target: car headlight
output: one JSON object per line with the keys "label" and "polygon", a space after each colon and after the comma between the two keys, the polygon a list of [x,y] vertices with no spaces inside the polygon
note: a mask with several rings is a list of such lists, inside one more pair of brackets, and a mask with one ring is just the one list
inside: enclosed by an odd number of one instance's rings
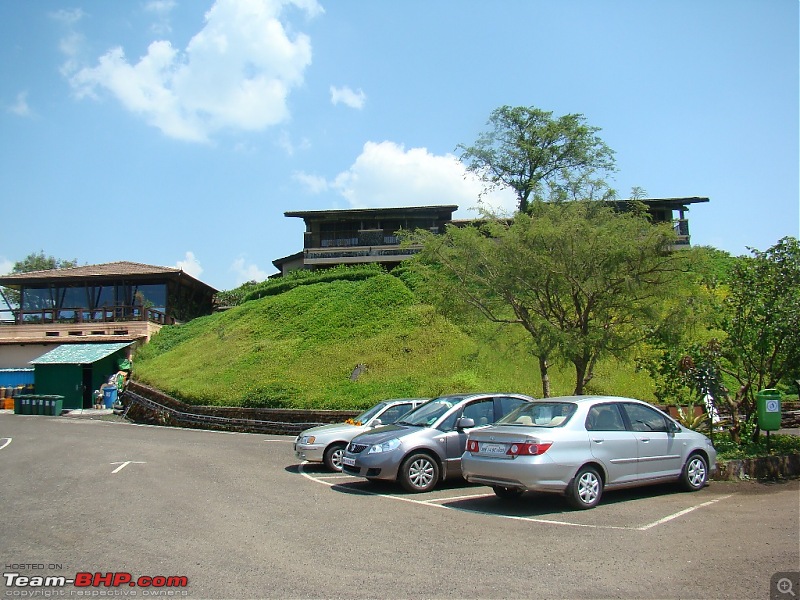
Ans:
{"label": "car headlight", "polygon": [[388,452],[394,450],[400,446],[400,441],[398,438],[394,438],[380,444],[376,444],[370,447],[368,451],[368,454]]}
{"label": "car headlight", "polygon": [[298,443],[303,444],[313,444],[315,441],[316,437],[312,435],[310,436],[300,436],[298,439]]}

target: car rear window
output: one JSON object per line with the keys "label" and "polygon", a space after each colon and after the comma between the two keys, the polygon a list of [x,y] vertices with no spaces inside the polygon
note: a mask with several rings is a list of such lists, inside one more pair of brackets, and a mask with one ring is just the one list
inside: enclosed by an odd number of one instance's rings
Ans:
{"label": "car rear window", "polygon": [[567,423],[577,408],[577,404],[566,402],[538,402],[525,403],[509,414],[497,421],[496,425],[542,427],[559,427]]}

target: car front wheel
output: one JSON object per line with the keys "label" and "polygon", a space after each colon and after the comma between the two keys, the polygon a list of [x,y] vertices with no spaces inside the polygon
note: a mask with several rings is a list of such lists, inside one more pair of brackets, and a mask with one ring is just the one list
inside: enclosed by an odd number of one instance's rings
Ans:
{"label": "car front wheel", "polygon": [[439,469],[438,465],[434,459],[428,455],[420,453],[421,454],[415,454],[406,459],[401,466],[399,476],[401,485],[408,491],[416,493],[429,491],[435,487],[439,480]]}
{"label": "car front wheel", "polygon": [[685,465],[681,477],[681,484],[684,489],[688,491],[697,491],[703,488],[707,482],[708,472],[707,462],[703,456],[699,454],[694,454],[690,456]]}
{"label": "car front wheel", "polygon": [[590,509],[595,507],[599,502],[602,495],[603,487],[603,481],[596,469],[590,466],[585,466],[579,470],[570,484],[567,490],[567,500],[572,507],[579,509]]}
{"label": "car front wheel", "polygon": [[344,454],[346,446],[343,444],[332,444],[326,449],[323,457],[324,463],[328,469],[338,472],[342,472],[342,458]]}

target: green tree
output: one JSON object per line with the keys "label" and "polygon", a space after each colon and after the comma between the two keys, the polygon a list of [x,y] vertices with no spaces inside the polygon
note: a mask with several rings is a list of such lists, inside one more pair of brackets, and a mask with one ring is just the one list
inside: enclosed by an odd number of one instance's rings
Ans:
{"label": "green tree", "polygon": [[[38,253],[31,253],[21,260],[14,263],[11,274],[27,273],[36,271],[57,269],[72,268],[78,266],[77,259],[69,260],[61,259],[57,259],[53,256],[46,256],[41,249]],[[19,306],[19,291],[8,288],[3,288],[3,294],[5,299],[9,306]]]}
{"label": "green tree", "polygon": [[[751,250],[753,256],[734,258],[713,249],[697,248],[692,250],[700,262],[695,264],[695,274],[702,279],[707,298],[712,300],[705,305],[705,324],[694,335],[678,340],[663,340],[660,353],[643,364],[650,372],[662,400],[689,401],[710,397],[727,419],[727,427],[733,440],[743,443],[744,422],[751,421],[755,410],[755,395],[761,389],[779,387],[791,388],[800,375],[800,246],[796,238],[786,237],[765,252]],[[695,312],[701,308],[698,295],[692,298]],[[760,434],[756,428],[753,439]]]}
{"label": "green tree", "polygon": [[45,255],[44,251],[42,249],[37,253],[31,253],[20,261],[16,261],[12,270],[12,274],[25,273],[36,271],[58,269],[73,268],[79,265],[77,259],[70,260],[58,259],[51,255],[49,256]]}
{"label": "green tree", "polygon": [[800,244],[796,238],[786,236],[766,251],[750,250],[753,256],[742,258],[734,264],[730,277],[730,290],[722,325],[727,335],[722,351],[725,362],[723,369],[736,380],[740,387],[737,393],[737,401],[742,402],[748,415],[753,410],[755,393],[761,389],[775,387],[781,383],[787,384],[800,377]]}
{"label": "green tree", "polygon": [[595,134],[601,129],[587,125],[585,117],[580,114],[569,114],[553,119],[553,113],[530,107],[517,107],[503,106],[493,111],[488,121],[489,130],[480,134],[473,146],[459,145],[460,159],[466,166],[467,170],[476,174],[486,183],[488,190],[509,186],[516,193],[519,211],[526,212],[534,198],[571,199],[576,198],[576,189],[580,190],[584,198],[587,188],[608,197],[610,192],[603,179],[595,176],[597,172],[613,171],[614,165],[613,151]]}
{"label": "green tree", "polygon": [[432,285],[425,287],[430,300],[448,311],[471,309],[493,322],[522,326],[530,335],[531,351],[539,360],[544,396],[550,396],[548,366],[556,357],[572,364],[575,370],[575,394],[581,394],[593,377],[595,364],[602,355],[626,356],[652,332],[670,322],[672,309],[680,310],[681,275],[687,271],[684,255],[668,252],[676,236],[669,226],[651,224],[648,219],[634,212],[618,213],[601,203],[582,201],[556,204],[534,203],[530,214],[518,213],[511,221],[489,218],[484,224],[461,228],[451,227],[440,237],[421,231],[415,235],[424,245],[417,259]]}

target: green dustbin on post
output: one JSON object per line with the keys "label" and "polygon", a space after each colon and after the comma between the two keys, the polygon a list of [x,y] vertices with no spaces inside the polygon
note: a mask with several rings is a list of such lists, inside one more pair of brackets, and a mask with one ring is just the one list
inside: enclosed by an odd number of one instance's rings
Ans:
{"label": "green dustbin on post", "polygon": [[781,429],[781,402],[782,396],[781,392],[775,389],[765,389],[758,392],[756,396],[758,424],[760,429],[766,431],[775,431]]}

